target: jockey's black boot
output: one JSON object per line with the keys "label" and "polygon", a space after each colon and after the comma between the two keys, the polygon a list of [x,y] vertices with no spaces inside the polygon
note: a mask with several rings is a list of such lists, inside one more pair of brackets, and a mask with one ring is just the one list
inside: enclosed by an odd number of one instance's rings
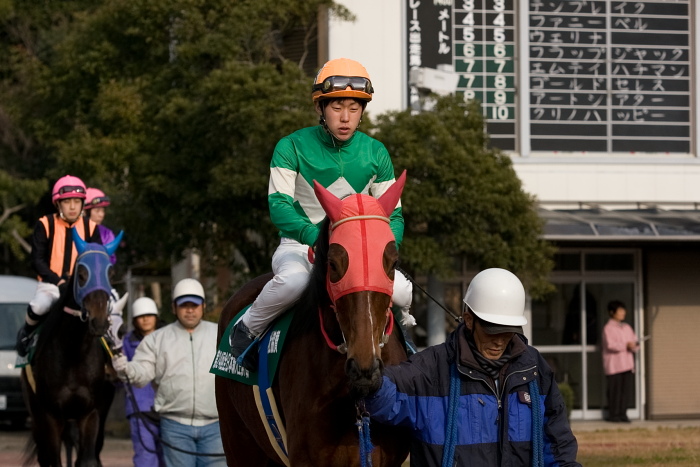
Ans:
{"label": "jockey's black boot", "polygon": [[255,336],[245,324],[240,320],[233,328],[229,337],[230,349],[232,355],[236,358],[239,365],[251,371],[256,371],[258,364],[258,342]]}
{"label": "jockey's black boot", "polygon": [[26,357],[28,353],[34,338],[33,331],[36,329],[37,325],[31,325],[25,322],[23,326],[19,330],[17,335],[16,348],[17,354],[21,357]]}

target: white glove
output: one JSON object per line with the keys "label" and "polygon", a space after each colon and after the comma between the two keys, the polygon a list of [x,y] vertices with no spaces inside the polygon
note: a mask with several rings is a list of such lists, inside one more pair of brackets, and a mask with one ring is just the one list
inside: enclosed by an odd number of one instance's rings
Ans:
{"label": "white glove", "polygon": [[126,370],[128,365],[128,361],[126,356],[120,353],[116,354],[112,357],[112,365],[118,376],[121,380],[126,380]]}

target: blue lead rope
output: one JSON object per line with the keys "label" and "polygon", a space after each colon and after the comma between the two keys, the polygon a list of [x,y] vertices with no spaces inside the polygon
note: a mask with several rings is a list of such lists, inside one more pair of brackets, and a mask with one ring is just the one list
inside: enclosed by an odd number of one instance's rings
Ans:
{"label": "blue lead rope", "polygon": [[364,409],[364,400],[361,404],[361,410],[358,406],[358,417],[356,423],[357,428],[358,428],[360,456],[360,461],[361,467],[372,467],[372,452],[374,447],[371,441],[370,428],[370,416]]}
{"label": "blue lead rope", "polygon": [[532,414],[532,467],[544,467],[543,449],[544,447],[543,434],[543,418],[539,388],[536,378],[529,383],[529,387],[531,400]]}
{"label": "blue lead rope", "polygon": [[450,366],[450,388],[448,414],[447,421],[448,419],[445,436],[445,442],[443,450],[442,467],[451,467],[454,462],[455,447],[457,440],[457,425],[456,421],[458,410],[461,382],[459,376],[456,363]]}

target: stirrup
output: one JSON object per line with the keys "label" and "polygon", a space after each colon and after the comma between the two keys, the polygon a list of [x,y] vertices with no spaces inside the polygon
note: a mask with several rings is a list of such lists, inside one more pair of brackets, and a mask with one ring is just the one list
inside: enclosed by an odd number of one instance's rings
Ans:
{"label": "stirrup", "polygon": [[19,357],[26,357],[28,354],[30,349],[34,343],[35,337],[35,328],[29,330],[27,324],[25,323],[18,332],[17,337],[15,348]]}
{"label": "stirrup", "polygon": [[258,344],[259,340],[241,320],[233,328],[229,337],[230,349],[231,354],[235,357],[238,365],[251,371],[257,370],[258,362]]}

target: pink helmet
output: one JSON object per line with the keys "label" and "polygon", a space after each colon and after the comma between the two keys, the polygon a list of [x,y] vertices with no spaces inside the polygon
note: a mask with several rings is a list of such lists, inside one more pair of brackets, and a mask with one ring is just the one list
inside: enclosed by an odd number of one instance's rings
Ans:
{"label": "pink helmet", "polygon": [[99,207],[106,207],[110,205],[110,197],[106,196],[104,192],[98,189],[94,188],[87,188],[86,193],[86,198],[85,209],[88,210],[92,208]]}
{"label": "pink helmet", "polygon": [[60,200],[73,198],[86,199],[86,188],[84,183],[79,178],[69,175],[60,178],[55,184],[52,191],[52,201],[55,203]]}

